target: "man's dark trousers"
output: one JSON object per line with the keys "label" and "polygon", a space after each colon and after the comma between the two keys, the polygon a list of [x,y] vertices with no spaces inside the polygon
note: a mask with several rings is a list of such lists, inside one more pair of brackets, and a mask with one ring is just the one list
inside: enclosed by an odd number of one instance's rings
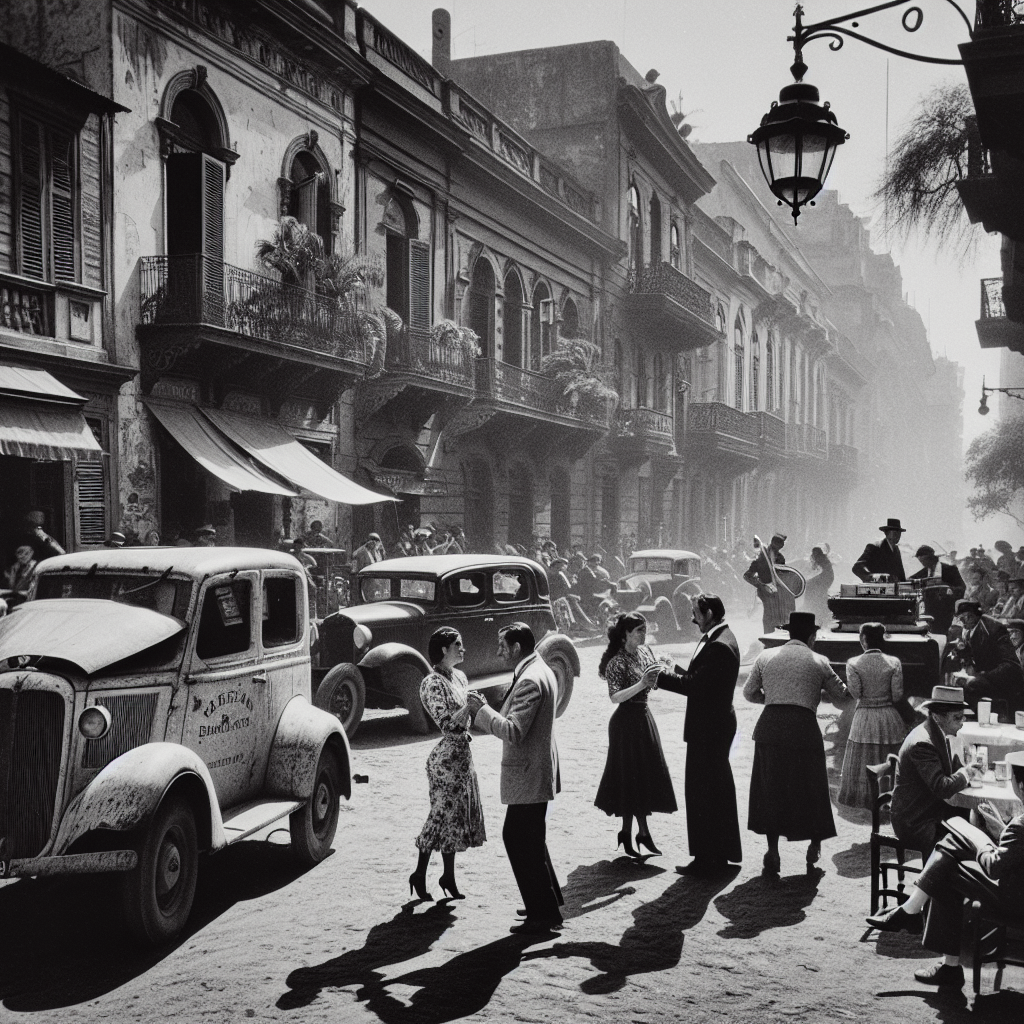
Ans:
{"label": "man's dark trousers", "polygon": [[546,814],[548,802],[527,804],[511,804],[507,806],[503,830],[503,842],[522,897],[527,918],[551,920],[560,918],[559,905],[563,902],[546,847]]}

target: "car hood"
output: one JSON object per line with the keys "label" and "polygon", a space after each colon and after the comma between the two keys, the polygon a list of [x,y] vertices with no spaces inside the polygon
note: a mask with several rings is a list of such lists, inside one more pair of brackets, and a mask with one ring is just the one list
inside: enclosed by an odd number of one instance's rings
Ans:
{"label": "car hood", "polygon": [[350,606],[340,610],[338,614],[356,623],[363,624],[371,628],[377,623],[395,623],[422,619],[427,612],[423,606],[413,603],[394,601],[384,601],[361,605]]}
{"label": "car hood", "polygon": [[634,587],[636,583],[642,581],[651,584],[657,582],[662,582],[673,578],[670,573],[648,572],[632,572],[620,578],[619,583],[627,583]]}
{"label": "car hood", "polygon": [[148,649],[184,630],[185,624],[178,619],[147,609],[99,599],[49,599],[28,602],[0,620],[0,662],[18,656],[43,656],[68,661],[90,675],[130,656]]}

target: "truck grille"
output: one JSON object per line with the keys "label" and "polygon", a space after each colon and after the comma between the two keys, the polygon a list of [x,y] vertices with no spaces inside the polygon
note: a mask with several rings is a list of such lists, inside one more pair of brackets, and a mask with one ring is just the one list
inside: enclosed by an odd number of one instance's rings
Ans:
{"label": "truck grille", "polygon": [[111,727],[108,733],[100,739],[87,741],[84,748],[82,768],[101,768],[120,755],[150,740],[154,715],[156,709],[158,694],[153,692],[115,696],[98,696],[96,702],[107,708],[111,716]]}
{"label": "truck grille", "polygon": [[15,691],[0,688],[0,836],[6,837],[6,855],[12,858],[37,856],[45,846],[50,835],[59,780],[62,751],[65,702],[60,694],[36,690]]}

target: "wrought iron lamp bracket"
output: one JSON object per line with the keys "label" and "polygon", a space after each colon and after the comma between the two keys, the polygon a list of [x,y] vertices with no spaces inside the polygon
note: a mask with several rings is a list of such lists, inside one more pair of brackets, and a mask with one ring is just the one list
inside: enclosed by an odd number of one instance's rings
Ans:
{"label": "wrought iron lamp bracket", "polygon": [[[844,37],[849,37],[886,52],[920,62],[948,65],[963,65],[963,60],[929,56],[902,50],[852,30],[860,27],[857,20],[885,10],[900,7],[906,8],[901,17],[902,28],[909,33],[916,32],[923,24],[924,14],[922,7],[910,0],[889,0],[868,8],[805,25],[803,23],[803,6],[797,3],[794,13],[794,34],[786,38],[794,44],[795,62],[792,69],[795,78],[799,81],[807,70],[801,55],[805,43],[820,39],[829,39],[829,49],[836,51],[842,48],[845,42]],[[950,6],[955,9],[971,33],[973,29],[970,19],[955,0],[943,0]],[[850,22],[853,28],[843,27]]]}

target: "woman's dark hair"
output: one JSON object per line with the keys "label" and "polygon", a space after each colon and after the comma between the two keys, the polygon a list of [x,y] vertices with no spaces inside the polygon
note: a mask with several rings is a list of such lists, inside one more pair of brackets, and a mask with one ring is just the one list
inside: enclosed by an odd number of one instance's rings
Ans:
{"label": "woman's dark hair", "polygon": [[706,593],[702,593],[696,596],[696,602],[698,609],[704,614],[711,613],[715,622],[719,622],[723,620],[725,616],[725,612],[724,603],[720,597],[714,594]]}
{"label": "woman's dark hair", "polygon": [[604,679],[607,666],[611,659],[623,649],[625,644],[626,634],[647,623],[646,618],[638,612],[630,612],[619,615],[607,631],[608,645],[601,658],[599,666],[599,676]]}
{"label": "woman's dark hair", "polygon": [[860,636],[866,640],[870,648],[882,649],[884,641],[885,629],[883,624],[876,622],[865,622],[860,629]]}
{"label": "woman's dark hair", "polygon": [[431,635],[428,645],[428,655],[431,665],[437,665],[441,663],[447,650],[462,635],[452,627],[440,627]]}

